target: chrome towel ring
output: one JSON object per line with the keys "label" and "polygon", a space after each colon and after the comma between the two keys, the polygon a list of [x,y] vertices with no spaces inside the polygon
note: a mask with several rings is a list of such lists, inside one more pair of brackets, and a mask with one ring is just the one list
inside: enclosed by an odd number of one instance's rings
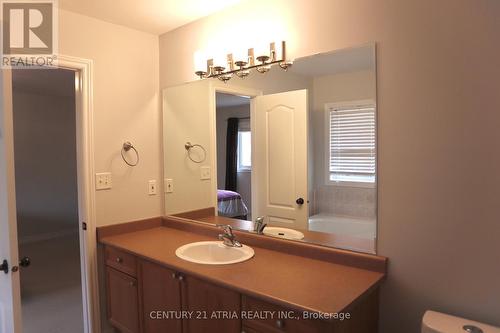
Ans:
{"label": "chrome towel ring", "polygon": [[[139,164],[139,154],[137,150],[130,142],[126,141],[127,142],[124,142],[121,150],[121,154],[122,158],[126,164],[133,167]],[[136,155],[136,159],[135,163],[130,163],[125,157],[125,153],[131,151],[129,150],[133,150],[134,151]]]}
{"label": "chrome towel ring", "polygon": [[[206,151],[204,147],[202,145],[198,144],[191,144],[190,142],[186,142],[184,146],[187,152],[188,158],[195,163],[201,163],[205,161],[206,159]],[[194,159],[191,155],[191,150],[196,147],[200,148],[203,152],[203,158],[199,159]]]}

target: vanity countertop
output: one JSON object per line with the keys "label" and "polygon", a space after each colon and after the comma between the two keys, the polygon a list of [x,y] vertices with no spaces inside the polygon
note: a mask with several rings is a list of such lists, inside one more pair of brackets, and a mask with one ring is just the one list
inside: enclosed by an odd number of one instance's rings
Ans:
{"label": "vanity countertop", "polygon": [[[264,244],[270,239],[259,240],[257,235],[247,235],[235,232],[240,240],[254,249],[256,255],[251,259],[241,263],[226,265],[209,265],[197,264],[182,260],[175,255],[175,250],[180,246],[193,242],[216,239],[217,229],[211,226],[198,226],[205,230],[199,231],[194,223],[187,223],[179,227],[180,223],[167,221],[170,218],[157,218],[140,224],[134,222],[124,229],[119,226],[102,227],[97,230],[100,243],[124,250],[143,258],[176,270],[237,291],[247,295],[254,296],[298,311],[314,311],[326,313],[336,313],[349,310],[351,306],[375,289],[385,277],[386,258],[376,256],[352,253],[353,256],[360,256],[362,265],[345,265],[345,258],[336,263],[316,255],[315,258],[297,255],[297,251],[285,251],[290,246],[295,242],[276,240],[272,248]],[[351,255],[341,250],[329,249],[326,251],[333,251],[332,257]],[[365,262],[373,259],[376,263],[373,270]],[[340,251],[337,256],[334,251]],[[281,248],[283,252],[275,249]]]}

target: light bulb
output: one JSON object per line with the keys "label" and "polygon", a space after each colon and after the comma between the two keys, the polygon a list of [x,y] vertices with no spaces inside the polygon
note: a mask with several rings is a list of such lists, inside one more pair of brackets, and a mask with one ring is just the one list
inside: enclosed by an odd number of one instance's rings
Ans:
{"label": "light bulb", "polygon": [[217,51],[214,56],[214,66],[218,66],[226,68],[227,66],[227,56],[224,51]]}
{"label": "light bulb", "polygon": [[204,52],[199,50],[197,50],[194,54],[194,58],[195,72],[202,71],[202,72],[206,72],[207,68],[207,62],[206,64],[207,59]]}
{"label": "light bulb", "polygon": [[276,59],[274,60],[285,60],[287,59],[282,59],[283,53],[282,41],[281,40],[273,42],[275,43],[275,49]]}

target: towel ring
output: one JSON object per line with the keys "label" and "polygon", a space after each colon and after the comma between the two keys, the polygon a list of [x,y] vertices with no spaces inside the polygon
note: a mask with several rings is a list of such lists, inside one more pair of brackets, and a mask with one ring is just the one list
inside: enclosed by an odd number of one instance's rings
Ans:
{"label": "towel ring", "polygon": [[[124,141],[121,151],[121,156],[125,163],[130,166],[134,167],[134,166],[138,165],[139,161],[139,154],[137,150],[130,142],[126,141],[125,143]],[[131,163],[126,160],[124,153],[132,150],[135,152],[136,156],[136,161],[135,163]]]}
{"label": "towel ring", "polygon": [[[191,144],[190,142],[186,142],[184,146],[187,152],[188,158],[195,163],[201,163],[205,161],[206,159],[206,151],[204,147],[202,145],[198,144]],[[203,152],[203,158],[199,160],[193,159],[191,155],[191,149],[195,147],[199,147]]]}

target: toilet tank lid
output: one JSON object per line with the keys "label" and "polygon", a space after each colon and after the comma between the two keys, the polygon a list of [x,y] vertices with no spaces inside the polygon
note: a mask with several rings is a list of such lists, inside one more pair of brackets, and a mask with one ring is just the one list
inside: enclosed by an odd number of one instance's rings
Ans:
{"label": "toilet tank lid", "polygon": [[463,327],[466,325],[470,325],[475,326],[479,328],[485,333],[500,333],[500,328],[488,325],[474,321],[441,313],[433,311],[426,311],[423,317],[422,324],[422,333],[431,332],[447,333],[450,332],[462,332],[466,333]]}

